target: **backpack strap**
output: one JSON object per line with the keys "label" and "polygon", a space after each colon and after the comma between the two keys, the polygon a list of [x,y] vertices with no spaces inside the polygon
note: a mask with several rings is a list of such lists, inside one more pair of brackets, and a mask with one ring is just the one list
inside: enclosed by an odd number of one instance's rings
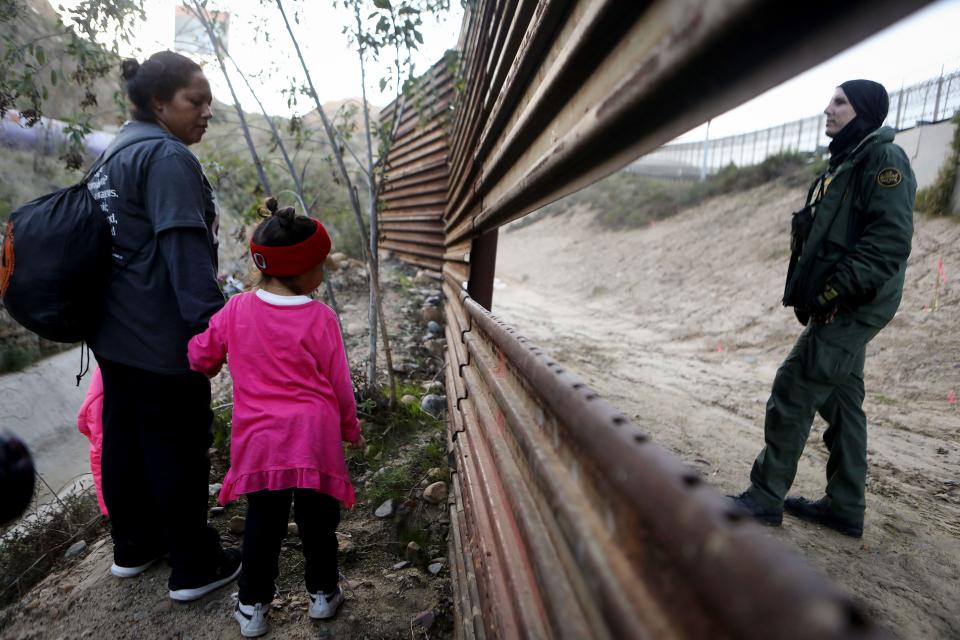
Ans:
{"label": "backpack strap", "polygon": [[106,150],[101,154],[81,180],[81,184],[85,184],[89,179],[111,159],[121,151],[127,148],[143,142],[158,140],[163,140],[167,136],[151,136],[144,138],[139,138],[118,146],[112,149]]}

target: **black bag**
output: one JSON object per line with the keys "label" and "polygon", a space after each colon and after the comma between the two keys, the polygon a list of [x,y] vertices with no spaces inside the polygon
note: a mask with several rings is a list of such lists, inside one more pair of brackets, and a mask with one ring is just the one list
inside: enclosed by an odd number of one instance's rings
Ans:
{"label": "black bag", "polygon": [[109,282],[112,243],[110,226],[87,184],[88,178],[118,152],[131,144],[160,138],[156,137],[137,140],[112,150],[108,155],[103,155],[80,183],[33,200],[12,212],[8,222],[0,256],[0,299],[11,316],[24,327],[48,340],[69,343],[85,340],[96,326],[101,314],[105,290]]}

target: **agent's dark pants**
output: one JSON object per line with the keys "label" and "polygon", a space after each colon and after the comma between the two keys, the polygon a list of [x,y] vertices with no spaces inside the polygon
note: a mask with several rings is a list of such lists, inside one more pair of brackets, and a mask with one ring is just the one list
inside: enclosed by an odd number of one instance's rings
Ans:
{"label": "agent's dark pants", "polygon": [[242,552],[243,569],[238,580],[240,602],[245,604],[268,603],[274,598],[274,582],[279,574],[278,564],[282,540],[286,536],[292,498],[294,503],[294,520],[297,524],[305,562],[305,585],[310,593],[322,592],[329,593],[336,589],[339,577],[337,560],[338,542],[335,532],[340,520],[340,504],[331,496],[307,489],[287,489],[276,491],[261,491],[247,494],[248,506]]}
{"label": "agent's dark pants", "polygon": [[165,552],[170,552],[171,572],[169,582],[170,589],[191,588],[209,583],[219,556],[219,535],[207,525],[207,511],[209,463],[206,453],[212,441],[209,379],[198,373],[163,375],[98,358],[104,382],[102,474],[104,499],[111,519],[115,562],[122,566],[139,566]]}
{"label": "agent's dark pants", "polygon": [[826,493],[832,509],[838,516],[854,520],[861,519],[865,510],[866,452],[866,419],[862,409],[864,394],[863,376],[866,344],[880,331],[843,314],[829,325],[808,325],[776,374],[765,417],[765,446],[753,464],[749,493],[766,508],[779,509],[794,480],[798,462],[808,437],[815,414],[819,412],[829,426],[823,437],[829,453],[826,471],[827,479]]}

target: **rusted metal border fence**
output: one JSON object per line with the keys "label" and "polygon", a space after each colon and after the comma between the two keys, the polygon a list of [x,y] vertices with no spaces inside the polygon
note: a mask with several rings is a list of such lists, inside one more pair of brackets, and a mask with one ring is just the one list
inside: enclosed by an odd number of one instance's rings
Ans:
{"label": "rusted metal border fence", "polygon": [[396,126],[381,198],[385,208],[380,214],[381,247],[395,252],[400,259],[431,271],[438,277],[442,269],[444,250],[443,216],[449,175],[447,140],[447,121],[454,91],[451,72],[447,61],[442,59],[417,81],[416,87],[396,103],[391,104],[381,115],[381,122],[393,123],[395,110],[400,120]]}
{"label": "rusted metal border fence", "polygon": [[895,0],[790,3],[694,0],[647,2],[628,0],[478,0],[468,6],[463,23],[454,117],[449,129],[449,182],[443,213],[445,248],[441,282],[445,296],[450,461],[453,468],[450,546],[458,638],[886,638],[860,608],[794,554],[733,511],[727,501],[674,456],[652,443],[636,426],[526,339],[490,313],[498,227],[621,167],[686,130],[809,67],[926,3]]}

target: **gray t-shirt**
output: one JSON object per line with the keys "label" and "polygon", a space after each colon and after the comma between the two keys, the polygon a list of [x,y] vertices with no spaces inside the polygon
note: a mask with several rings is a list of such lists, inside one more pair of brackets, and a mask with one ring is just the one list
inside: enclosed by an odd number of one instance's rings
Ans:
{"label": "gray t-shirt", "polygon": [[88,343],[98,357],[158,373],[171,374],[190,371],[186,356],[186,343],[224,303],[216,281],[217,209],[211,188],[195,155],[178,139],[156,124],[135,121],[127,123],[104,154],[127,144],[90,177],[87,182],[112,228],[114,268],[107,291],[103,321]]}

